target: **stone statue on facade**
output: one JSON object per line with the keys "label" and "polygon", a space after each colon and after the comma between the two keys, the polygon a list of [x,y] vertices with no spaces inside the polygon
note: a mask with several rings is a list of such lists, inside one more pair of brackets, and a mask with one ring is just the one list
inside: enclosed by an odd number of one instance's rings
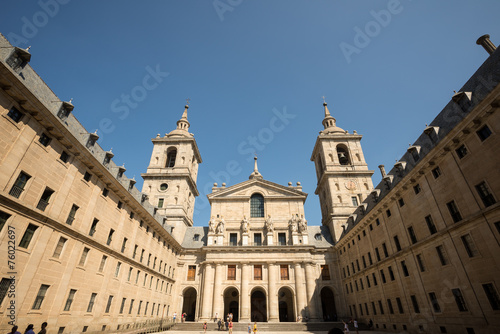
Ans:
{"label": "stone statue on facade", "polygon": [[301,233],[307,231],[307,220],[305,220],[304,215],[301,215],[301,216],[298,222],[298,231]]}
{"label": "stone statue on facade", "polygon": [[208,223],[209,234],[210,233],[214,233],[215,231],[215,226],[214,226],[215,224],[214,217],[212,216]]}
{"label": "stone statue on facade", "polygon": [[265,221],[265,226],[268,233],[273,232],[274,230],[273,222],[271,216],[272,215],[268,215],[268,217]]}
{"label": "stone statue on facade", "polygon": [[298,220],[296,216],[292,215],[292,218],[289,220],[288,225],[289,228],[291,232],[296,232],[297,230],[297,220]]}
{"label": "stone statue on facade", "polygon": [[248,233],[249,229],[249,222],[245,215],[244,218],[241,223],[242,232],[244,233]]}
{"label": "stone statue on facade", "polygon": [[219,222],[217,226],[217,230],[216,233],[219,234],[223,234],[225,229],[225,222],[223,217],[222,217]]}

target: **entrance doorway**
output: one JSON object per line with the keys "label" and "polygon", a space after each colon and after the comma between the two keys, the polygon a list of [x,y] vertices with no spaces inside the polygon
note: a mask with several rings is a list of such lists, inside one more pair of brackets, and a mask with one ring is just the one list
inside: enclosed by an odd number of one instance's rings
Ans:
{"label": "entrance doorway", "polygon": [[185,321],[193,321],[195,320],[197,292],[193,287],[186,289],[183,294],[183,304],[182,313],[186,313],[186,317]]}
{"label": "entrance doorway", "polygon": [[267,322],[267,307],[266,296],[264,292],[260,290],[254,290],[251,295],[251,321],[253,322],[257,321],[258,322]]}
{"label": "entrance doorway", "polygon": [[323,320],[326,321],[337,321],[337,317],[334,298],[334,295],[331,289],[327,287],[324,287],[321,291],[321,299],[323,315]]}
{"label": "entrance doorway", "polygon": [[293,292],[289,289],[284,287],[279,290],[278,294],[279,302],[279,322],[295,322],[294,309],[294,305]]}
{"label": "entrance doorway", "polygon": [[239,316],[239,293],[237,289],[233,287],[226,289],[224,293],[224,321],[227,317],[228,313],[232,313],[233,315],[233,322],[238,322]]}

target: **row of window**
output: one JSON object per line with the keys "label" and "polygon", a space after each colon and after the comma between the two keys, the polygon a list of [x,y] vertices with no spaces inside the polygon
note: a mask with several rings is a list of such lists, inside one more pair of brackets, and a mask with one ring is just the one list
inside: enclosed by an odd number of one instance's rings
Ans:
{"label": "row of window", "polygon": [[[32,310],[40,310],[44,300],[51,285],[42,284],[39,289],[32,306]],[[128,299],[130,300],[127,308],[126,308],[127,298],[123,296],[120,306],[118,314],[124,314],[127,310],[129,315],[133,313],[135,304],[135,299]],[[70,312],[73,303],[77,294],[77,289],[70,289],[64,305],[63,312]],[[7,294],[7,290],[11,283],[11,278],[2,278],[0,285],[0,305]],[[150,302],[146,301],[143,309],[143,300],[139,300],[137,304],[137,316],[141,315],[148,316],[148,310]],[[87,313],[91,313],[94,311],[94,307],[97,302],[98,293],[91,293],[86,310]],[[114,296],[109,294],[104,313],[110,313],[112,307]],[[160,307],[161,307],[160,303],[153,303],[152,306],[150,316],[159,315]],[[163,312],[167,306],[167,305],[163,305]],[[167,314],[168,316],[169,308],[168,305]]]}
{"label": "row of window", "polygon": [[[465,252],[471,258],[479,255],[479,252],[470,233],[460,236]],[[450,264],[444,245],[440,245],[435,248],[437,256],[443,266]],[[425,272],[425,266],[422,254],[420,253],[415,256],[417,264],[421,272]],[[402,273],[405,277],[409,276],[409,271],[405,259],[400,261]],[[358,260],[356,260],[356,267],[351,261],[352,274],[355,274],[357,267],[357,271],[361,271],[360,265]],[[345,278],[351,275],[349,266],[343,267],[343,277]],[[392,282],[394,279],[394,274],[390,265],[388,269]],[[383,269],[381,269],[380,273],[383,283],[386,283],[386,281]],[[388,256],[387,249],[384,242],[382,245],[386,257]],[[367,268],[365,257],[362,255],[362,260],[364,268],[363,269]],[[380,255],[377,247],[376,252],[377,260],[380,261]],[[370,252],[368,252],[368,257],[370,264],[373,264]],[[398,247],[397,235],[395,239],[397,250],[401,250],[400,246]],[[367,284],[369,288],[370,286],[369,276],[366,276]],[[373,273],[373,278],[375,285],[377,285],[376,280],[375,273]],[[362,278],[360,279],[360,284],[363,290]],[[356,291],[358,291],[358,286],[356,281]],[[351,283],[351,292],[353,292],[352,285]],[[496,228],[500,228],[498,224]]]}
{"label": "row of window", "polygon": [[[378,314],[384,315],[385,313],[384,306],[382,300],[378,300],[377,303],[373,301],[363,304],[358,304],[361,317],[365,315],[369,316],[371,311],[372,315],[376,316]],[[500,310],[500,298],[496,289],[492,283],[485,283],[487,284],[482,284],[483,290],[493,310]],[[459,312],[467,312],[469,309],[461,290],[458,287],[451,290]],[[439,301],[435,292],[428,292],[428,301],[435,313],[441,313],[442,311]],[[410,295],[411,304],[413,313],[417,314],[421,313],[419,303],[416,295]],[[405,312],[401,298],[397,297],[395,298],[397,310],[399,314],[404,314]],[[395,309],[391,298],[387,298],[386,303],[387,309],[389,314],[395,314]],[[356,309],[356,305],[352,305],[352,309],[349,305],[351,315],[355,317]],[[369,307],[369,303],[371,304],[371,308]]]}
{"label": "row of window", "polygon": [[[255,280],[263,280],[263,274],[262,265],[258,264],[253,265],[253,273],[254,271],[253,278]],[[280,267],[280,280],[289,280],[289,265],[283,264]],[[227,265],[227,280],[236,280],[236,265]],[[194,281],[196,276],[196,265],[188,265],[187,281]],[[322,280],[330,280],[330,273],[328,265],[321,265],[321,276]]]}

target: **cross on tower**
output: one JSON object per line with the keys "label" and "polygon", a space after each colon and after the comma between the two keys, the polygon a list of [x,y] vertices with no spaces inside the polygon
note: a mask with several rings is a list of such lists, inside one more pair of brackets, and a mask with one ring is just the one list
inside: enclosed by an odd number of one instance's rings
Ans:
{"label": "cross on tower", "polygon": [[190,101],[190,98],[187,98],[186,100],[186,104],[189,105]]}
{"label": "cross on tower", "polygon": [[325,102],[326,104],[325,96],[322,96],[324,104]]}

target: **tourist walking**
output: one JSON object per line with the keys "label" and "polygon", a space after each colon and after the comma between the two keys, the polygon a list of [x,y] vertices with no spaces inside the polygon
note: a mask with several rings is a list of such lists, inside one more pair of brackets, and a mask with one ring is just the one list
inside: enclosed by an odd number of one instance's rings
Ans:
{"label": "tourist walking", "polygon": [[344,333],[349,333],[349,330],[348,323],[347,323],[342,320],[342,321],[344,325]]}
{"label": "tourist walking", "polygon": [[229,323],[229,334],[232,334],[233,330],[233,323],[231,320]]}
{"label": "tourist walking", "polygon": [[203,325],[203,328],[205,334],[207,330],[207,323],[206,321]]}
{"label": "tourist walking", "polygon": [[41,330],[37,333],[40,334],[46,334],[47,330],[46,331],[47,323],[48,322],[43,322],[41,325]]}
{"label": "tourist walking", "polygon": [[358,329],[358,323],[356,319],[353,319],[353,323],[356,333],[359,334]]}
{"label": "tourist walking", "polygon": [[34,325],[33,324],[29,324],[26,329],[24,334],[35,334],[33,329],[34,327]]}
{"label": "tourist walking", "polygon": [[253,333],[257,333],[257,322],[254,322],[253,331]]}
{"label": "tourist walking", "polygon": [[251,334],[252,330],[252,327],[250,322],[248,325],[248,334]]}
{"label": "tourist walking", "polygon": [[18,330],[18,326],[13,326],[11,332],[8,334],[21,334]]}
{"label": "tourist walking", "polygon": [[178,313],[174,312],[173,317],[173,322],[175,323],[176,322],[177,314]]}

